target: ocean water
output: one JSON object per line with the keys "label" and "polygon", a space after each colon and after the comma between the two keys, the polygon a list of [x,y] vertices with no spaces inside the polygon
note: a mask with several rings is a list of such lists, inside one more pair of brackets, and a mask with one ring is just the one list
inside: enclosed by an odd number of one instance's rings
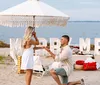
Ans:
{"label": "ocean water", "polygon": [[[36,28],[36,32],[38,37],[41,37],[47,39],[49,42],[49,38],[61,38],[61,36],[66,34],[70,36],[71,38],[72,36],[72,40],[71,44],[79,44],[79,38],[85,38],[83,39],[88,38],[92,39],[91,40],[91,43],[94,43],[94,38],[100,38],[100,32],[99,34],[100,30],[100,22],[92,22],[94,21],[90,22],[92,21],[88,22],[90,21],[86,22],[79,21],[77,22],[68,22],[67,26],[65,27],[58,27],[54,26],[50,27],[51,26],[46,27],[42,27]],[[9,39],[12,38],[21,38],[23,37],[25,28],[20,28],[22,27],[17,28],[13,28],[0,26],[0,40],[2,40],[8,43],[9,43]]]}

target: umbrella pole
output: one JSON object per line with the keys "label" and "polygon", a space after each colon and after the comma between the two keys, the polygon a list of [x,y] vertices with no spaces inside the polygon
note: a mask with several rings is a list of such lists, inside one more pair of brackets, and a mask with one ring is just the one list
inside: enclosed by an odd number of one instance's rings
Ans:
{"label": "umbrella pole", "polygon": [[35,31],[35,16],[33,16],[33,23],[34,33]]}
{"label": "umbrella pole", "polygon": [[[35,31],[35,16],[33,16],[33,23],[34,33]],[[34,57],[35,55],[35,51],[36,45],[34,45]]]}

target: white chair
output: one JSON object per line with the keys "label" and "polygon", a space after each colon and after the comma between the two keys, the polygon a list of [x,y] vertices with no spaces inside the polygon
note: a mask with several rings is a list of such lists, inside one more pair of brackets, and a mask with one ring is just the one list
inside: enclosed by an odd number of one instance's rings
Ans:
{"label": "white chair", "polygon": [[39,77],[43,77],[43,76],[45,73],[45,68],[43,66],[40,56],[34,56],[34,60],[33,73],[38,74],[39,74]]}

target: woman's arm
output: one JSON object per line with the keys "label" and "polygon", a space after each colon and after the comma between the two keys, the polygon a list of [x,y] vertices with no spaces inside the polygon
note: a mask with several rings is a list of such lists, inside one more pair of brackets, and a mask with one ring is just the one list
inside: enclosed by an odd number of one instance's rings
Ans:
{"label": "woman's arm", "polygon": [[35,39],[36,40],[31,40],[32,44],[35,45],[39,45],[39,41],[36,35],[36,32],[33,32],[32,35]]}

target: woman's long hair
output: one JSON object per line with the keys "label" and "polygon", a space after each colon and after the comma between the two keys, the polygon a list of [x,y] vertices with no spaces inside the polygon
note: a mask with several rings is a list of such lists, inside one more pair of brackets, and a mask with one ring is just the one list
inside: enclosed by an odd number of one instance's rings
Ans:
{"label": "woman's long hair", "polygon": [[30,26],[26,28],[25,31],[23,39],[23,45],[24,45],[26,41],[31,39],[32,37],[32,33],[34,28]]}

